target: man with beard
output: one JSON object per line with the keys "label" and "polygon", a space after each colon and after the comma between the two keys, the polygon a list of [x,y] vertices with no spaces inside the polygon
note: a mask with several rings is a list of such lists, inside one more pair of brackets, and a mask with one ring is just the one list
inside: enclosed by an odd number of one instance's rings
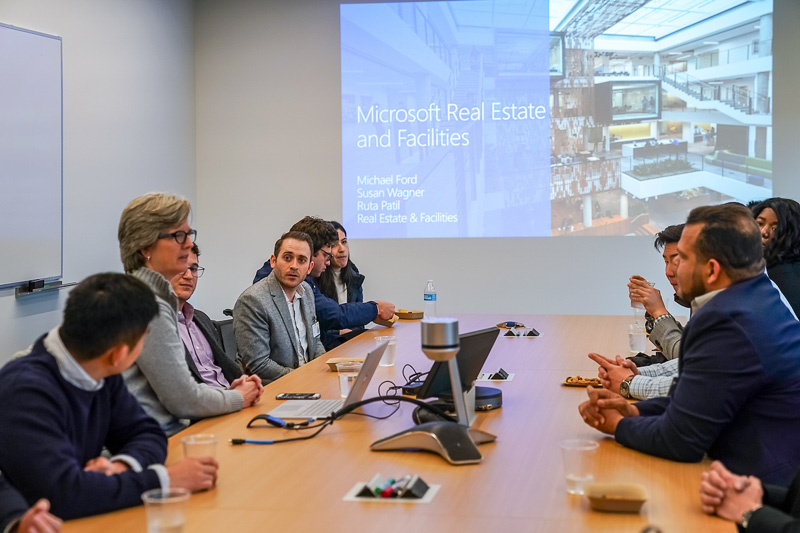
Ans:
{"label": "man with beard", "polygon": [[304,280],[314,266],[312,258],[313,242],[307,234],[299,231],[289,231],[276,242],[270,261],[272,271],[267,277],[252,285],[241,294],[234,307],[234,330],[240,357],[248,372],[258,375],[265,384],[277,379],[322,354],[325,350],[320,340],[320,325],[316,318],[314,297],[311,288]]}
{"label": "man with beard", "polygon": [[679,262],[677,270],[679,296],[692,304],[692,319],[684,329],[680,358],[680,377],[668,396],[630,404],[618,394],[604,390],[588,389],[589,400],[580,405],[579,411],[587,424],[615,437],[619,443],[642,452],[673,460],[688,462],[700,461],[705,454],[724,462],[732,472],[742,475],[754,475],[769,483],[788,483],[800,461],[800,449],[795,444],[800,436],[800,325],[781,301],[779,294],[765,274],[759,231],[749,210],[737,203],[697,208],[690,213],[678,244]]}

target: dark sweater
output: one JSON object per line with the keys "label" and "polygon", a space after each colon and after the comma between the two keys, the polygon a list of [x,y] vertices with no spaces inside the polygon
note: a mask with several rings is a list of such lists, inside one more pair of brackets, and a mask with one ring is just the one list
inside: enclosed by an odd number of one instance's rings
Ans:
{"label": "dark sweater", "polygon": [[[0,470],[31,504],[42,497],[50,499],[52,513],[64,519],[93,515],[141,504],[141,492],[161,486],[156,472],[146,467],[153,464],[162,464],[166,456],[167,439],[157,423],[144,412],[118,375],[106,378],[98,391],[86,391],[72,385],[61,376],[56,359],[45,349],[42,336],[35,344],[31,354],[8,363],[0,373]],[[121,474],[108,476],[95,472],[83,472],[88,461],[99,456],[104,446],[113,454],[126,454],[137,460],[145,470],[137,473],[130,470]]]}

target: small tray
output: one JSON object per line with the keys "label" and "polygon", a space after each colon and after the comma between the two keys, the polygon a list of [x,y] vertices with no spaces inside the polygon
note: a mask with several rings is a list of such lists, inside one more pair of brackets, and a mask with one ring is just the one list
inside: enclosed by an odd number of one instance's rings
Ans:
{"label": "small tray", "polygon": [[397,315],[399,319],[406,320],[413,320],[422,319],[424,315],[424,311],[414,310],[408,311],[396,311],[396,315]]}
{"label": "small tray", "polygon": [[333,358],[329,358],[326,362],[332,372],[337,372],[336,364],[344,362],[359,362],[363,363],[366,358],[360,357],[335,357]]}
{"label": "small tray", "polygon": [[393,327],[395,323],[399,320],[397,315],[393,315],[391,319],[385,320],[377,316],[373,321],[375,324],[389,328]]}
{"label": "small tray", "polygon": [[584,494],[589,500],[590,506],[593,510],[607,512],[619,512],[638,513],[647,499],[647,495],[643,486],[636,484],[612,483],[588,483],[584,485]]}
{"label": "small tray", "polygon": [[[595,388],[603,388],[598,378],[588,378],[582,377],[578,375],[577,378],[581,378],[581,382],[567,382],[573,376],[568,376],[562,383],[563,386],[574,387],[587,387],[590,385]],[[588,382],[586,380],[592,380]]]}

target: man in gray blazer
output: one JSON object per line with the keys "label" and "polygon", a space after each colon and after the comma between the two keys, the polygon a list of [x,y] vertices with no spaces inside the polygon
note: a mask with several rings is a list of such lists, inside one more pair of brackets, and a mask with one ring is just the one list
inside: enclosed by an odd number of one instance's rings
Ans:
{"label": "man in gray blazer", "polygon": [[320,339],[320,328],[316,318],[314,298],[311,288],[304,280],[313,267],[312,254],[313,244],[310,237],[303,232],[291,231],[282,236],[276,243],[270,262],[273,269],[269,276],[252,285],[241,294],[234,307],[234,331],[241,361],[249,373],[258,375],[266,384],[286,374],[325,352]]}

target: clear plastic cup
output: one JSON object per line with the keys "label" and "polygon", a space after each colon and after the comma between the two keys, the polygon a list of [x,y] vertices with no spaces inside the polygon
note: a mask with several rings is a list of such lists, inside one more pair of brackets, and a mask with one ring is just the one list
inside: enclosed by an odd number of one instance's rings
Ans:
{"label": "clear plastic cup", "polygon": [[384,352],[380,362],[380,366],[392,366],[395,364],[396,354],[396,336],[379,336],[375,338],[376,344],[379,345],[387,340],[389,343]]}
{"label": "clear plastic cup", "polygon": [[583,494],[583,488],[584,484],[594,481],[594,461],[598,445],[597,441],[580,439],[569,439],[560,442],[560,447],[562,452],[566,489],[569,494]]}

